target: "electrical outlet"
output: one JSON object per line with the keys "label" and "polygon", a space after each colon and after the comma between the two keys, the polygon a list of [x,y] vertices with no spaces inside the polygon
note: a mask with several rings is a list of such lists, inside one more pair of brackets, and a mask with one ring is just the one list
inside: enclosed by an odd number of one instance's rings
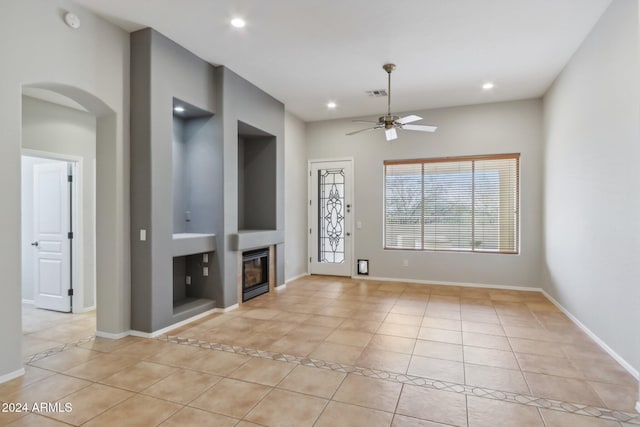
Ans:
{"label": "electrical outlet", "polygon": [[146,229],[140,229],[140,241],[146,241]]}
{"label": "electrical outlet", "polygon": [[207,253],[204,253],[203,256],[203,263],[208,263],[208,260],[209,258]]}
{"label": "electrical outlet", "polygon": [[404,267],[408,267],[409,266],[409,262],[406,258],[404,261],[403,259],[403,265]]}
{"label": "electrical outlet", "polygon": [[186,278],[186,285],[191,285],[191,276],[187,275]]}
{"label": "electrical outlet", "polygon": [[209,271],[208,267],[203,267],[203,276],[205,276],[205,277],[209,275]]}

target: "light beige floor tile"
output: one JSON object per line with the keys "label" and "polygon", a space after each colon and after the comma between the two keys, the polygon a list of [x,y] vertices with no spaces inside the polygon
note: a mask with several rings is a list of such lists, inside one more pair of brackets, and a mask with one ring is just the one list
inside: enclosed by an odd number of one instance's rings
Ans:
{"label": "light beige floor tile", "polygon": [[576,369],[568,360],[559,358],[521,353],[515,353],[522,371],[573,378],[584,379],[583,375],[580,370]]}
{"label": "light beige floor tile", "polygon": [[236,418],[243,418],[271,389],[271,387],[225,378],[197,398],[188,405],[190,406],[209,411]]}
{"label": "light beige floor tile", "polygon": [[371,333],[375,333],[381,324],[382,322],[378,320],[347,319],[338,326],[338,329],[354,330],[362,332]]}
{"label": "light beige floor tile", "polygon": [[133,393],[116,388],[94,383],[87,387],[64,397],[57,402],[63,408],[66,404],[70,404],[72,410],[68,412],[62,412],[47,414],[52,417],[64,422],[75,425],[80,425],[100,414],[110,408],[133,396]]}
{"label": "light beige floor tile", "polygon": [[363,332],[348,330],[337,329],[331,334],[326,338],[325,342],[329,342],[348,345],[363,348],[367,346],[373,335],[372,333]]}
{"label": "light beige floor tile", "polygon": [[326,405],[327,400],[303,394],[282,390],[275,389],[268,394],[259,404],[246,415],[245,419],[251,422],[267,426],[294,426],[298,427],[312,426]]}
{"label": "light beige floor tile", "polygon": [[463,361],[463,347],[460,345],[440,342],[421,340],[417,340],[413,353],[415,355],[461,362]]}
{"label": "light beige floor tile", "polygon": [[402,388],[401,384],[379,379],[350,374],[343,382],[333,398],[333,400],[365,407],[391,412],[395,410],[400,393]]}
{"label": "light beige floor tile", "polygon": [[312,352],[309,354],[309,358],[340,363],[347,364],[354,364],[360,356],[362,352],[362,348],[327,342],[323,342]]}
{"label": "light beige floor tile", "polygon": [[518,370],[511,370],[480,365],[465,364],[465,380],[466,384],[476,386],[523,394],[530,393],[529,389],[522,373]]}
{"label": "light beige floor tile", "polygon": [[318,326],[328,328],[335,328],[344,322],[345,319],[341,317],[328,316],[316,315],[312,315],[302,323],[306,325]]}
{"label": "light beige floor tile", "polygon": [[190,360],[185,363],[184,367],[211,374],[226,376],[248,361],[251,358],[248,356],[220,351],[210,351],[205,353],[201,356],[195,359]]}
{"label": "light beige floor tile", "polygon": [[432,308],[428,306],[425,312],[425,317],[445,319],[449,320],[453,320],[459,322],[461,321],[461,316],[459,310],[436,308]]}
{"label": "light beige floor tile", "polygon": [[37,361],[29,363],[34,366],[59,372],[62,372],[87,361],[101,354],[100,353],[82,348],[74,347],[61,352]]}
{"label": "light beige floor tile", "polygon": [[450,330],[461,331],[461,323],[459,320],[455,320],[445,319],[433,317],[424,317],[421,326],[423,327],[439,329],[445,329]]}
{"label": "light beige floor tile", "polygon": [[416,341],[415,339],[388,335],[374,334],[366,348],[376,349],[408,354],[412,354]]}
{"label": "light beige floor tile", "polygon": [[331,398],[346,376],[346,374],[340,372],[314,368],[305,366],[299,365],[277,386],[280,388],[324,398]]}
{"label": "light beige floor tile", "polygon": [[388,314],[384,322],[390,323],[394,323],[398,324],[420,326],[423,319],[422,315],[418,316],[416,315],[400,314],[392,311],[392,312]]}
{"label": "light beige floor tile", "polygon": [[98,381],[116,373],[123,369],[135,364],[139,361],[136,359],[123,356],[112,355],[107,353],[108,354],[101,354],[85,362],[65,371],[65,374],[92,381]]}
{"label": "light beige floor tile", "polygon": [[135,396],[109,409],[85,424],[86,427],[101,426],[135,427],[144,426],[153,426],[162,422],[180,409],[180,405],[151,397],[139,395]]}
{"label": "light beige floor tile", "polygon": [[446,427],[446,425],[416,418],[395,414],[392,422],[391,427]]}
{"label": "light beige floor tile", "polygon": [[44,416],[39,415],[34,413],[29,413],[24,416],[17,419],[9,424],[7,426],[14,427],[62,427],[69,425]]}
{"label": "light beige floor tile", "polygon": [[343,403],[331,401],[323,412],[314,426],[315,427],[386,427],[390,426],[392,419],[392,414],[386,412],[365,408],[358,406]]}
{"label": "light beige floor tile", "polygon": [[513,353],[509,351],[506,351],[476,347],[464,346],[464,362],[469,363],[502,368],[509,369],[519,369],[518,363]]}
{"label": "light beige floor tile", "polygon": [[204,373],[188,370],[180,369],[175,372],[145,389],[144,388],[143,394],[181,404],[186,404],[193,400],[213,385],[220,381],[221,377]]}
{"label": "light beige floor tile", "polygon": [[413,355],[407,371],[408,374],[427,378],[459,383],[464,383],[464,363],[448,360],[438,359]]}
{"label": "light beige floor tile", "polygon": [[434,390],[416,386],[404,385],[396,411],[397,414],[404,415],[416,418],[458,426],[466,426],[467,422],[466,400],[464,395],[456,393]]}
{"label": "light beige floor tile", "polygon": [[617,422],[574,414],[558,411],[546,409],[540,409],[541,414],[547,427],[618,427],[619,425]]}
{"label": "light beige floor tile", "polygon": [[248,362],[241,366],[230,375],[231,378],[239,379],[244,381],[257,383],[269,386],[275,386],[287,376],[296,366],[295,364],[286,362],[257,358],[251,358]]}
{"label": "light beige floor tile", "polygon": [[33,355],[44,351],[62,345],[58,342],[40,338],[37,338],[30,335],[23,335],[22,346],[22,355],[24,356]]}
{"label": "light beige floor tile", "polygon": [[638,386],[623,384],[618,385],[614,384],[589,381],[590,386],[592,387],[604,403],[607,408],[630,412],[634,412],[636,409],[636,403],[638,400]]}
{"label": "light beige floor tile", "polygon": [[383,322],[376,332],[377,334],[390,335],[408,338],[417,338],[420,327],[415,325],[405,325],[387,322]]}
{"label": "light beige floor tile", "polygon": [[132,336],[128,336],[120,339],[110,339],[98,337],[88,342],[79,344],[78,346],[84,348],[91,350],[102,352],[110,352],[122,347],[141,341],[143,338],[136,337]]}
{"label": "light beige floor tile", "polygon": [[368,348],[366,348],[355,362],[355,365],[368,368],[399,373],[406,373],[407,368],[411,359],[411,355],[407,354]]}
{"label": "light beige floor tile", "polygon": [[458,331],[439,329],[430,328],[422,327],[419,332],[418,338],[422,340],[435,341],[448,343],[455,344],[462,344],[462,333]]}
{"label": "light beige floor tile", "polygon": [[524,375],[533,395],[542,397],[587,405],[591,406],[602,407],[604,404],[592,387],[586,381],[573,378],[568,378],[525,372]]}
{"label": "light beige floor tile", "polygon": [[136,342],[123,346],[112,351],[112,354],[141,359],[147,358],[163,351],[168,347],[174,345],[169,343],[150,339],[144,339],[144,340]]}
{"label": "light beige floor tile", "polygon": [[48,377],[55,375],[55,372],[43,369],[28,365],[24,365],[25,374],[10,381],[0,384],[0,400],[8,401],[8,397],[22,388]]}
{"label": "light beige floor tile", "polygon": [[173,344],[163,349],[162,351],[148,357],[146,359],[153,362],[174,366],[184,366],[185,363],[189,361],[210,353],[210,352],[204,349],[185,345]]}
{"label": "light beige floor tile", "polygon": [[638,382],[625,369],[612,359],[609,361],[586,359],[574,359],[571,360],[571,364],[579,370],[583,377],[589,380],[606,383],[628,385],[633,386],[637,386]]}
{"label": "light beige floor tile", "polygon": [[301,340],[302,341],[306,340],[311,341],[315,340],[317,341],[321,341],[325,339],[334,331],[335,327],[327,327],[318,325],[308,324],[305,323],[297,327],[285,336],[293,337]]}
{"label": "light beige floor tile", "polygon": [[177,412],[161,424],[162,427],[197,427],[204,426],[227,427],[232,427],[238,425],[238,420],[237,419],[214,413],[190,407],[184,407]]}
{"label": "light beige floor tile", "polygon": [[469,427],[510,427],[514,426],[523,427],[546,427],[539,413],[537,408],[530,406],[505,402],[472,396],[467,396],[467,403]]}
{"label": "light beige floor tile", "polygon": [[138,392],[165,378],[177,370],[176,368],[151,362],[141,361],[136,364],[126,368],[100,381],[101,383],[112,386],[121,388],[132,391]]}
{"label": "light beige floor tile", "polygon": [[7,402],[25,402],[29,404],[44,402],[54,402],[65,396],[89,386],[91,382],[60,374],[56,374],[18,389],[12,394],[7,397]]}
{"label": "light beige floor tile", "polygon": [[323,341],[304,341],[300,338],[287,335],[266,346],[265,349],[274,352],[299,356],[306,356],[318,347],[318,345]]}
{"label": "light beige floor tile", "polygon": [[566,358],[561,347],[556,343],[518,338],[511,337],[509,341],[514,352],[532,354],[555,357]]}
{"label": "light beige floor tile", "polygon": [[468,321],[464,320],[461,322],[462,326],[462,331],[467,332],[480,333],[490,335],[506,336],[503,328],[501,325],[493,323],[487,323]]}

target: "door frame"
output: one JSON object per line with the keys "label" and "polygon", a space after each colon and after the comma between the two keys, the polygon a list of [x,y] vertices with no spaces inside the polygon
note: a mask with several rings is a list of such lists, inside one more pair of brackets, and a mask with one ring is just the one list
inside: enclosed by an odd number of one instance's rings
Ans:
{"label": "door frame", "polygon": [[[82,180],[83,166],[83,161],[82,157],[52,152],[22,148],[20,157],[24,156],[62,161],[72,164],[74,178],[71,187],[71,195],[72,199],[71,208],[73,235],[71,246],[70,260],[72,265],[71,270],[71,282],[73,286],[74,293],[71,300],[72,313],[80,313],[89,310],[83,309],[84,288],[85,283],[79,279],[84,278],[84,244],[82,231],[84,222],[83,213],[81,207],[83,202],[82,197],[83,184]],[[25,244],[23,235],[21,239],[21,244]],[[20,184],[22,189],[22,181]]]}
{"label": "door frame", "polygon": [[308,216],[307,229],[309,232],[307,239],[308,244],[307,269],[308,273],[311,274],[311,260],[314,249],[317,243],[312,241],[312,235],[311,230],[313,222],[313,215],[311,207],[311,203],[313,192],[312,183],[313,185],[312,168],[312,164],[318,163],[349,161],[351,165],[351,182],[346,184],[351,198],[351,210],[348,224],[351,231],[350,242],[351,247],[350,256],[350,267],[349,276],[344,277],[353,277],[355,265],[355,237],[354,220],[356,212],[355,194],[354,190],[355,172],[355,161],[353,157],[348,157],[310,159],[307,166],[308,174],[307,173],[308,184],[307,201],[307,218]]}

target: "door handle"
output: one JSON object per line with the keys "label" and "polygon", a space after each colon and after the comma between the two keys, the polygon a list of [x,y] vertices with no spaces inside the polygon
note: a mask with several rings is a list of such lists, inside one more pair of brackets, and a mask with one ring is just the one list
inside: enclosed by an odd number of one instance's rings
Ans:
{"label": "door handle", "polygon": [[31,245],[36,247],[40,246],[39,245],[38,241],[34,241],[36,242],[32,242]]}

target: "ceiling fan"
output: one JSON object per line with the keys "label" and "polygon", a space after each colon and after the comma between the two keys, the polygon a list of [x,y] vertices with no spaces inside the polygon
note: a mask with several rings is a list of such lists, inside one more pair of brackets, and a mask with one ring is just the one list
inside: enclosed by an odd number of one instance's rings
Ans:
{"label": "ceiling fan", "polygon": [[377,122],[362,120],[352,120],[356,122],[375,123],[375,126],[348,133],[345,135],[353,135],[362,132],[377,129],[384,129],[387,142],[397,139],[398,135],[396,129],[400,129],[427,132],[433,132],[438,128],[435,126],[409,124],[423,119],[421,116],[413,115],[402,117],[392,115],[390,107],[391,101],[391,74],[396,68],[395,64],[388,63],[383,65],[383,69],[388,73],[388,107],[387,114],[378,118]]}

